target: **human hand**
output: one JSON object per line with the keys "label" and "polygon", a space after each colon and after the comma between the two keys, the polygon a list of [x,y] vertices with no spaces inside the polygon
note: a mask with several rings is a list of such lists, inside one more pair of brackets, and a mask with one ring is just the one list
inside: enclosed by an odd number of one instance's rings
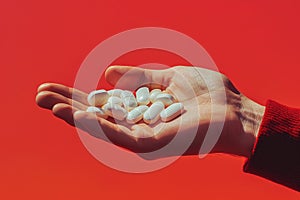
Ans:
{"label": "human hand", "polygon": [[[63,85],[52,83],[43,84],[39,87],[36,99],[38,105],[44,108],[51,109],[54,115],[64,120],[71,125],[76,125],[83,130],[96,137],[100,136],[99,131],[88,125],[97,121],[110,141],[117,145],[128,149],[134,152],[151,152],[164,146],[170,142],[180,128],[184,132],[183,136],[189,137],[191,130],[197,130],[196,137],[184,155],[194,155],[198,154],[206,132],[210,124],[219,123],[218,118],[212,121],[211,115],[221,115],[225,111],[224,125],[219,140],[210,153],[226,153],[248,157],[250,155],[261,120],[264,111],[264,107],[250,100],[238,91],[227,77],[217,72],[209,70],[203,68],[178,66],[162,70],[151,70],[134,67],[118,66],[112,66],[107,69],[105,75],[106,80],[113,86],[122,86],[122,89],[136,89],[142,85],[146,85],[151,89],[158,88],[162,89],[169,93],[174,95],[178,101],[183,103],[185,111],[181,116],[169,122],[164,122],[160,121],[152,125],[141,123],[130,125],[125,122],[115,122],[112,118],[106,119],[98,117],[92,113],[85,112],[88,105],[86,98],[87,94],[81,91]],[[226,101],[221,97],[225,89]],[[209,82],[209,89],[207,85],[207,79]],[[212,95],[216,101],[212,101]],[[162,157],[171,155],[161,155]],[[212,103],[214,107],[212,111]]]}

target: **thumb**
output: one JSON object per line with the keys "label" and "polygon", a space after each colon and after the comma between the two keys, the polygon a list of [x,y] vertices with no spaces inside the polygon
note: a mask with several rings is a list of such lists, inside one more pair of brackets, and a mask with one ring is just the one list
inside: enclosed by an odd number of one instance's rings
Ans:
{"label": "thumb", "polygon": [[157,88],[164,89],[168,86],[171,80],[172,75],[172,71],[169,69],[157,70],[138,68],[140,67],[122,66],[111,66],[106,70],[105,74],[105,78],[107,82],[116,88],[131,90],[134,90],[143,85],[148,87],[151,89]]}

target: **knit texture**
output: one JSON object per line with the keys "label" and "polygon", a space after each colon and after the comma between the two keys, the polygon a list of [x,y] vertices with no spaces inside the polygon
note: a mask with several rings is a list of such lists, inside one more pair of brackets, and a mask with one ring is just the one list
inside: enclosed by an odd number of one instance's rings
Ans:
{"label": "knit texture", "polygon": [[268,99],[265,112],[260,128],[258,136],[250,157],[244,166],[244,171],[248,173],[254,174],[265,178],[299,191],[300,191],[300,109],[291,108],[280,104]]}

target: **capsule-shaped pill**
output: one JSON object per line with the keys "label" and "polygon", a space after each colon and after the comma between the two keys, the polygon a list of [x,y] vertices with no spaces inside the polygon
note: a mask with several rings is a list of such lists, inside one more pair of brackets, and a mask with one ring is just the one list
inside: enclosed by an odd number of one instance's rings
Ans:
{"label": "capsule-shaped pill", "polygon": [[123,91],[124,90],[118,89],[113,89],[108,91],[109,96],[113,96],[120,97],[120,96]]}
{"label": "capsule-shaped pill", "polygon": [[104,111],[105,109],[106,114],[110,115],[109,116],[114,118],[118,120],[122,120],[127,116],[127,112],[124,108],[117,104],[112,104],[108,103],[106,104],[102,107],[103,109]]}
{"label": "capsule-shaped pill", "polygon": [[149,100],[150,98],[151,103],[154,103],[156,99],[157,95],[161,93],[161,90],[159,89],[153,89],[150,93]]}
{"label": "capsule-shaped pill", "polygon": [[136,107],[137,107],[137,102],[135,97],[132,92],[126,90],[122,92],[120,96],[122,100],[124,106],[126,110],[131,110]]}
{"label": "capsule-shaped pill", "polygon": [[106,119],[108,117],[104,110],[98,107],[91,106],[87,108],[86,111],[87,112],[95,113],[96,115],[102,118]]}
{"label": "capsule-shaped pill", "polygon": [[144,122],[149,124],[153,124],[154,123],[158,120],[160,116],[160,112],[164,109],[164,104],[160,101],[156,101],[158,102],[153,103],[147,110],[144,114],[143,117]]}
{"label": "capsule-shaped pill", "polygon": [[136,99],[138,104],[141,105],[145,105],[149,104],[150,100],[149,99],[149,89],[146,87],[143,87],[139,88],[136,92]]}
{"label": "capsule-shaped pill", "polygon": [[97,90],[90,92],[87,98],[88,103],[92,106],[95,106],[99,107],[105,104],[107,101],[109,97],[109,96],[106,90]]}
{"label": "capsule-shaped pill", "polygon": [[172,104],[172,102],[173,104],[175,100],[173,96],[167,93],[160,93],[162,94],[158,94],[156,97],[155,102],[159,101],[161,102],[166,106],[168,106]]}
{"label": "capsule-shaped pill", "polygon": [[134,95],[131,91],[125,90],[123,90],[120,95],[121,100],[122,99],[127,97],[134,96]]}
{"label": "capsule-shaped pill", "polygon": [[161,120],[165,122],[169,121],[175,118],[181,114],[183,110],[184,107],[182,103],[175,103],[169,106],[160,113]]}
{"label": "capsule-shaped pill", "polygon": [[139,106],[135,108],[129,112],[126,118],[126,120],[129,124],[133,124],[139,121],[143,118],[143,114],[145,113],[148,108],[148,106],[146,105],[142,105],[140,106]]}
{"label": "capsule-shaped pill", "polygon": [[122,105],[122,99],[116,96],[112,96],[108,98],[107,103],[114,104]]}

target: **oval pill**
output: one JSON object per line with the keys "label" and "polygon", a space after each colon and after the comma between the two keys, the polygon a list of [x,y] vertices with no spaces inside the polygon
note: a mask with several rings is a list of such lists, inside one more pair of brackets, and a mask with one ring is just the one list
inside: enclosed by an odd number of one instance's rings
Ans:
{"label": "oval pill", "polygon": [[135,97],[133,93],[129,91],[126,90],[122,92],[120,96],[122,100],[123,104],[125,108],[125,109],[130,110],[131,110],[136,107],[137,107],[137,102]]}
{"label": "oval pill", "polygon": [[165,122],[169,121],[175,118],[181,114],[183,110],[184,107],[182,103],[175,103],[169,106],[160,113],[161,120]]}
{"label": "oval pill", "polygon": [[160,117],[160,113],[164,108],[164,104],[162,102],[158,101],[154,103],[147,109],[148,110],[144,113],[143,118],[145,123],[152,124],[156,122],[159,118]]}
{"label": "oval pill", "polygon": [[173,96],[167,93],[161,93],[157,95],[155,101],[156,103],[156,101],[160,101],[166,106],[168,106],[174,103],[175,100]]}
{"label": "oval pill", "polygon": [[139,88],[136,92],[136,99],[138,104],[141,105],[145,105],[149,104],[150,100],[149,99],[149,88],[147,87],[143,87]]}
{"label": "oval pill", "polygon": [[135,108],[129,112],[126,118],[126,120],[129,124],[133,124],[141,120],[143,117],[144,111],[145,113],[148,108],[148,106],[144,105],[140,105],[142,106],[139,106]]}
{"label": "oval pill", "polygon": [[153,103],[154,103],[157,96],[157,95],[161,93],[161,90],[159,89],[153,89],[150,93],[149,98],[152,104]]}
{"label": "oval pill", "polygon": [[142,106],[138,106],[137,108],[140,112],[144,113],[149,107],[146,105],[140,105]]}
{"label": "oval pill", "polygon": [[117,104],[122,105],[122,99],[116,96],[112,96],[108,98],[107,103],[113,104]]}
{"label": "oval pill", "polygon": [[91,106],[87,108],[86,111],[87,112],[95,113],[97,116],[101,117],[106,119],[108,117],[104,110],[100,108],[92,106]]}
{"label": "oval pill", "polygon": [[120,95],[121,100],[122,99],[127,97],[134,96],[134,95],[131,91],[125,90],[123,90]]}
{"label": "oval pill", "polygon": [[87,98],[88,103],[92,106],[100,106],[104,105],[107,101],[109,97],[109,96],[106,90],[96,90],[91,92],[90,92]]}
{"label": "oval pill", "polygon": [[120,97],[120,96],[123,91],[124,90],[118,89],[111,89],[113,90],[109,90],[108,93],[111,97],[112,96]]}
{"label": "oval pill", "polygon": [[113,119],[122,120],[127,116],[127,112],[124,108],[117,104],[112,104],[108,103],[106,104],[102,107],[109,116],[115,118]]}

